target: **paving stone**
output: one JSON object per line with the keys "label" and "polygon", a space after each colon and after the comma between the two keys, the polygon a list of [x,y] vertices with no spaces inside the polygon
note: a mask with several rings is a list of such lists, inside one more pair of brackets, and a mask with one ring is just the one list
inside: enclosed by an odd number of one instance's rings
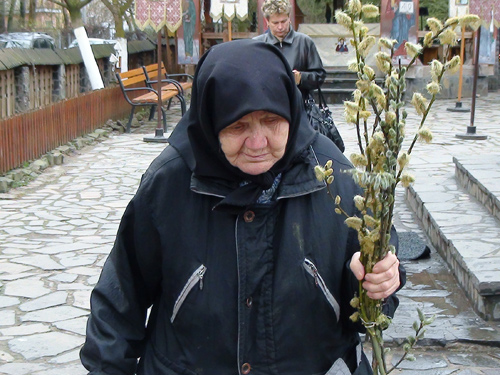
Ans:
{"label": "paving stone", "polygon": [[35,360],[47,356],[54,356],[75,348],[83,344],[84,340],[82,337],[56,332],[51,332],[47,333],[37,334],[13,339],[9,341],[9,347],[12,351],[22,355],[26,360]]}
{"label": "paving stone", "polygon": [[54,281],[56,282],[69,283],[70,283],[74,282],[78,277],[78,275],[71,274],[67,273],[60,273],[58,274],[53,276],[48,279]]}
{"label": "paving stone", "polygon": [[16,258],[11,260],[12,262],[17,263],[25,264],[29,265],[46,270],[54,270],[65,269],[65,267],[59,263],[55,261],[48,255],[39,254],[39,255],[28,256],[26,257]]}
{"label": "paving stone", "polygon": [[38,311],[35,311],[27,313],[21,317],[21,321],[25,322],[32,321],[51,323],[70,319],[88,314],[88,312],[80,309],[69,306],[57,306]]}
{"label": "paving stone", "polygon": [[31,375],[35,371],[43,370],[48,368],[48,366],[43,364],[27,363],[8,363],[10,364],[0,365],[0,373],[4,374],[13,375]]}
{"label": "paving stone", "polygon": [[76,365],[70,365],[62,367],[59,364],[57,368],[53,368],[49,370],[45,370],[34,373],[33,375],[69,375],[67,374],[76,375],[84,375],[88,374],[88,372],[83,366],[79,364],[74,364]]}
{"label": "paving stone", "polygon": [[1,351],[0,349],[0,362],[5,363],[14,361],[14,357],[10,354],[4,351]]}
{"label": "paving stone", "polygon": [[8,307],[11,306],[19,304],[20,300],[18,298],[14,297],[0,296],[0,308]]}
{"label": "paving stone", "polygon": [[1,310],[0,313],[0,326],[11,326],[15,324],[15,311],[11,310]]}
{"label": "paving stone", "polygon": [[8,328],[4,328],[0,329],[0,333],[5,336],[10,336],[31,335],[37,333],[42,333],[50,331],[50,327],[47,325],[39,323],[33,324],[24,324],[19,326],[15,326]]}
{"label": "paving stone", "polygon": [[[79,361],[79,356],[80,350],[78,349],[79,350],[74,350],[70,352],[57,356],[49,360],[48,363],[62,364],[75,361]],[[83,365],[82,368],[83,370]]]}
{"label": "paving stone", "polygon": [[85,336],[86,332],[86,328],[88,317],[89,316],[83,316],[85,317],[81,317],[73,319],[56,322],[54,324],[56,327],[62,330],[72,332],[80,335]]}
{"label": "paving stone", "polygon": [[465,353],[463,354],[456,354],[447,356],[448,360],[453,364],[458,365],[472,366],[488,368],[488,367],[500,369],[500,361],[480,354],[475,354]]}
{"label": "paving stone", "polygon": [[466,369],[464,370],[459,370],[454,374],[459,375],[478,375],[485,374],[480,370]]}
{"label": "paving stone", "polygon": [[62,283],[57,286],[58,291],[59,290],[89,290],[93,288],[91,286],[80,283]]}
{"label": "paving stone", "polygon": [[77,256],[67,257],[61,257],[60,259],[60,263],[65,267],[74,267],[78,266],[91,265],[96,261],[97,257],[97,255],[75,255]]}
{"label": "paving stone", "polygon": [[67,300],[68,292],[59,291],[57,292],[51,293],[35,299],[33,299],[20,305],[19,309],[23,311],[31,311],[44,309],[50,307],[61,305],[65,304]]}
{"label": "paving stone", "polygon": [[43,281],[35,279],[23,279],[19,280],[16,280],[6,283],[4,291],[5,295],[22,297],[33,298],[39,297],[43,295],[47,294],[51,291],[44,287]]}
{"label": "paving stone", "polygon": [[91,289],[87,289],[89,290],[81,290],[73,292],[73,300],[74,298],[73,306],[82,308],[90,310],[90,301]]}
{"label": "paving stone", "polygon": [[50,255],[53,254],[57,254],[67,252],[71,252],[80,250],[85,249],[91,246],[91,245],[83,243],[66,243],[64,244],[54,245],[45,247],[37,250],[37,252]]}

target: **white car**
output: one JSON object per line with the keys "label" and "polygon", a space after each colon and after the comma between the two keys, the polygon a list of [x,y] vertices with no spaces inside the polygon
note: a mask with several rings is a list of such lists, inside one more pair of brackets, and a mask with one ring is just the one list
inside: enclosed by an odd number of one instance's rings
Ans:
{"label": "white car", "polygon": [[49,35],[43,33],[31,32],[12,32],[14,33],[0,34],[0,48],[20,48],[35,49],[42,48],[55,49],[55,43],[53,38]]}

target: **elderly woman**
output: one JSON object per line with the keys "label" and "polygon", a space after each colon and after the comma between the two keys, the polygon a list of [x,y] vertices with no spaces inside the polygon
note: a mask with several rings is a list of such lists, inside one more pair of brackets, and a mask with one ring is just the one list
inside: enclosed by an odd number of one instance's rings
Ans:
{"label": "elderly woman", "polygon": [[[282,54],[271,45],[251,40],[241,40],[222,44],[212,48],[201,59],[194,79],[191,106],[170,137],[170,144],[152,164],[144,175],[137,193],[128,206],[121,222],[115,244],[92,294],[86,341],[81,352],[82,362],[91,374],[202,375],[267,374],[306,375],[349,373],[368,374],[372,372],[360,350],[359,327],[347,318],[354,312],[348,303],[358,288],[358,279],[365,279],[364,286],[373,298],[387,298],[387,308],[394,310],[398,300],[392,294],[403,282],[404,276],[396,256],[391,254],[375,266],[374,273],[365,275],[358,257],[357,234],[346,227],[341,216],[335,213],[324,184],[315,178],[314,166],[333,159],[336,178],[330,189],[349,203],[359,190],[348,175],[338,172],[351,167],[339,150],[326,138],[314,132],[308,124],[294,76]],[[355,209],[351,202],[344,208],[351,214]]]}

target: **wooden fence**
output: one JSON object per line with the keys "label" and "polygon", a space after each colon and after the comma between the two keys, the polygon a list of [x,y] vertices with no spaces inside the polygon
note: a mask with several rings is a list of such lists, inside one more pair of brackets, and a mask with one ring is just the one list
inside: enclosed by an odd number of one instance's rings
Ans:
{"label": "wooden fence", "polygon": [[88,133],[102,126],[109,119],[117,119],[126,117],[130,110],[130,106],[124,99],[120,87],[112,87],[83,94],[77,97],[58,102],[30,112],[24,113],[0,120],[0,174],[21,166],[24,162],[38,158],[50,151],[78,137]]}
{"label": "wooden fence", "polygon": [[0,118],[4,118],[13,115],[15,112],[15,100],[16,94],[15,85],[14,70],[0,70]]}

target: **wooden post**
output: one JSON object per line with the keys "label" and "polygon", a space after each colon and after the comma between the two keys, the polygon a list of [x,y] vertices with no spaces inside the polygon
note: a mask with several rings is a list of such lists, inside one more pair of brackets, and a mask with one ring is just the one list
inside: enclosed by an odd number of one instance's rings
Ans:
{"label": "wooden post", "polygon": [[462,101],[461,100],[462,92],[463,72],[464,57],[465,45],[465,25],[462,26],[460,55],[461,63],[459,73],[459,77],[458,98],[458,102]]}
{"label": "wooden post", "polygon": [[228,40],[231,41],[232,39],[232,21],[230,20],[229,19],[227,24],[228,26]]}
{"label": "wooden post", "polygon": [[465,25],[463,25],[461,34],[462,34],[461,38],[460,55],[461,63],[459,73],[459,77],[458,96],[457,101],[455,107],[447,108],[448,111],[457,112],[468,112],[471,110],[462,106],[461,98],[462,96],[463,75],[463,71],[465,46]]}

